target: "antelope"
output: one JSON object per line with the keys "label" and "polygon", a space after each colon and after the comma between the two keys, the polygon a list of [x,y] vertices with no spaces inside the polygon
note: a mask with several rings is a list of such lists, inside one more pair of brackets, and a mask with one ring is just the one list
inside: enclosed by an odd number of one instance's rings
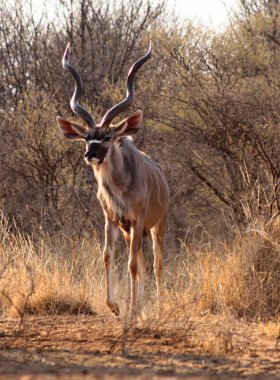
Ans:
{"label": "antelope", "polygon": [[115,300],[112,285],[112,268],[115,245],[120,230],[122,232],[129,250],[128,269],[130,273],[130,306],[131,318],[134,320],[143,307],[144,291],[146,272],[146,261],[141,246],[143,236],[150,232],[152,236],[154,260],[153,267],[156,281],[159,311],[162,307],[162,273],[163,269],[162,260],[169,202],[169,189],[161,168],[145,154],[135,147],[130,136],[138,132],[143,118],[143,112],[139,110],[116,124],[112,124],[113,119],[132,105],[135,97],[134,84],[134,78],[136,73],[145,62],[150,59],[152,49],[151,44],[147,53],[132,65],[127,76],[127,94],[124,100],[114,106],[106,112],[100,124],[96,124],[95,120],[87,110],[80,105],[83,89],[82,79],[77,71],[69,62],[69,55],[70,43],[68,43],[62,59],[63,68],[69,72],[74,79],[75,87],[70,103],[71,110],[87,124],[83,125],[57,116],[57,124],[63,135],[69,140],[83,140],[86,144],[86,151],[84,157],[86,163],[92,166],[98,185],[97,196],[101,204],[105,218],[105,243],[103,253],[105,272],[107,296],[106,303],[113,313],[118,316],[120,312],[119,307]]}

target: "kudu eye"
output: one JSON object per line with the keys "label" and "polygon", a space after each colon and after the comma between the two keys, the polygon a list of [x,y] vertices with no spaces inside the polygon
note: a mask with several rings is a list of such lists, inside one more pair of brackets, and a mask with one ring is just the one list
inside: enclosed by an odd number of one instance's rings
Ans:
{"label": "kudu eye", "polygon": [[105,142],[109,142],[111,139],[111,137],[109,136],[105,136],[107,137],[104,137],[103,141]]}

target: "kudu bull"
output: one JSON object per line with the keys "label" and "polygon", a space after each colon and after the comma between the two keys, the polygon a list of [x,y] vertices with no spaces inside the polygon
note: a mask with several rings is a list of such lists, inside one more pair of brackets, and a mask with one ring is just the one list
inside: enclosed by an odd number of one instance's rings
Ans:
{"label": "kudu bull", "polygon": [[125,99],[107,111],[99,126],[90,114],[79,104],[83,91],[82,81],[80,75],[69,62],[69,51],[70,45],[68,44],[62,60],[63,67],[74,77],[75,89],[69,105],[75,114],[85,121],[86,127],[58,116],[57,121],[59,128],[66,138],[74,140],[82,140],[86,142],[86,148],[85,159],[86,163],[92,165],[95,177],[98,183],[98,189],[97,196],[101,204],[105,217],[105,244],[103,253],[104,257],[107,291],[107,304],[114,314],[119,315],[119,306],[115,301],[112,286],[112,266],[114,249],[119,230],[121,230],[129,248],[129,268],[131,284],[131,315],[134,320],[143,305],[145,275],[146,273],[146,262],[141,247],[142,236],[150,231],[152,236],[154,257],[154,270],[157,288],[159,309],[161,305],[162,259],[169,201],[169,189],[161,168],[146,155],[138,150],[128,137],[136,133],[139,129],[144,114],[139,110],[115,125],[111,124],[112,120],[130,106],[134,100],[134,78],[137,71],[151,56],[151,45],[148,52],[131,66],[127,79],[127,94]]}

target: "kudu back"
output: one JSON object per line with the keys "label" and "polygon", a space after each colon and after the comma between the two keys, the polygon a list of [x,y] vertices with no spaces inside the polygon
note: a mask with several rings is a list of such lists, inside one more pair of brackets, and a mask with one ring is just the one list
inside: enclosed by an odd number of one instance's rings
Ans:
{"label": "kudu back", "polygon": [[144,115],[140,109],[127,118],[115,125],[112,124],[113,119],[129,107],[134,101],[134,87],[133,83],[136,72],[151,56],[151,45],[148,53],[133,64],[128,74],[127,81],[127,94],[125,99],[106,112],[100,124],[96,124],[94,118],[80,105],[83,89],[81,77],[69,62],[69,53],[70,45],[68,44],[62,60],[63,67],[74,77],[75,87],[70,103],[71,108],[76,115],[83,119],[86,125],[81,125],[58,116],[57,121],[59,127],[64,136],[69,139],[86,141],[85,162],[93,167],[94,174],[98,184],[97,196],[101,204],[105,218],[105,243],[103,253],[104,257],[107,291],[107,305],[115,314],[119,316],[119,307],[115,301],[112,286],[112,266],[114,250],[119,231],[123,232],[129,251],[129,268],[131,283],[131,316],[133,321],[143,305],[146,270],[146,262],[141,248],[142,236],[150,231],[153,239],[154,267],[158,296],[158,305],[161,309],[162,267],[162,259],[169,201],[169,191],[167,183],[161,168],[146,155],[137,149],[129,137],[138,132]]}

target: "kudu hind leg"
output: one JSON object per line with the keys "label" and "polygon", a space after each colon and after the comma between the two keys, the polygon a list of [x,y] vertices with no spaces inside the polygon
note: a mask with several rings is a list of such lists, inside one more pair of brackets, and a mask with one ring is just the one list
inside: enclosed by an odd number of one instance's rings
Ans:
{"label": "kudu hind leg", "polygon": [[157,291],[158,301],[158,307],[159,313],[162,309],[162,281],[163,267],[162,260],[164,248],[167,217],[165,216],[158,225],[151,230],[153,243],[153,247],[154,261],[153,265],[154,273],[156,280]]}
{"label": "kudu hind leg", "polygon": [[103,252],[103,256],[105,267],[106,286],[107,290],[107,295],[106,302],[108,306],[115,315],[119,316],[119,307],[114,298],[112,278],[113,264],[113,256],[115,248],[115,244],[118,236],[118,229],[115,224],[108,220],[106,220],[105,227],[105,244]]}
{"label": "kudu hind leg", "polygon": [[[137,306],[137,313],[141,314],[142,309],[143,309],[145,297],[145,285],[146,279],[147,263],[141,247],[137,256],[137,277],[138,285]],[[128,249],[130,250],[131,241],[131,237],[128,233],[124,233],[124,235]]]}
{"label": "kudu hind leg", "polygon": [[[143,253],[141,255],[141,243],[143,235],[143,229],[142,225],[136,225],[132,230],[130,240],[131,238],[130,246],[129,261],[128,266],[130,274],[131,286],[131,322],[136,321],[139,303],[139,290],[142,297],[144,290],[144,284],[143,277],[145,270],[144,268]],[[141,287],[140,290],[139,288],[139,283]]]}
{"label": "kudu hind leg", "polygon": [[140,315],[143,309],[145,301],[145,287],[146,277],[147,263],[143,253],[142,248],[140,248],[138,256],[138,293],[137,306],[137,310]]}

